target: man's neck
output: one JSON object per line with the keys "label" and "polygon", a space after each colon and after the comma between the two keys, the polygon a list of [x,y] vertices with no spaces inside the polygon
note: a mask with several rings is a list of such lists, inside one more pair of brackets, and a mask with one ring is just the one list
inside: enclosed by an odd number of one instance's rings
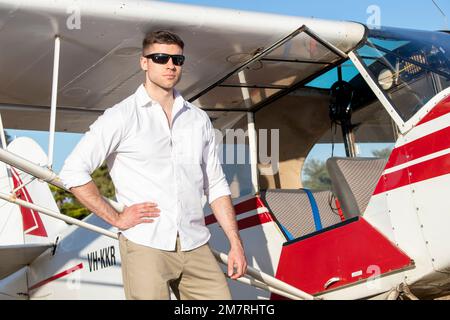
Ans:
{"label": "man's neck", "polygon": [[158,86],[154,85],[154,84],[148,81],[144,84],[144,86],[147,92],[151,98],[159,103],[167,114],[168,111],[170,113],[172,109],[174,100],[174,91],[173,89],[169,89],[167,90]]}

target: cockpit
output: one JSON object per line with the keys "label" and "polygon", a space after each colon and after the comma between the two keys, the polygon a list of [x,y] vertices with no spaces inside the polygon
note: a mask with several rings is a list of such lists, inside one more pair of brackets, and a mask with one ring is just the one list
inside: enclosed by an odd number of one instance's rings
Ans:
{"label": "cockpit", "polygon": [[[259,152],[259,171],[258,184],[262,197],[277,216],[286,233],[296,238],[363,214],[385,166],[391,150],[398,138],[417,124],[426,111],[422,108],[434,97],[450,86],[450,37],[447,33],[386,28],[367,29],[364,39],[354,48],[347,48],[346,53],[335,48],[308,29],[302,31],[301,45],[293,46],[300,38],[293,38],[267,57],[251,62],[249,70],[244,68],[218,85],[214,90],[235,89],[235,94],[227,93],[229,99],[243,98],[234,111],[253,111],[256,130],[266,130],[267,134],[278,135],[279,144],[270,151],[279,155],[271,161],[280,161],[273,174],[260,174],[270,163],[261,161],[263,155]],[[245,180],[250,164],[223,163],[235,197],[250,193],[254,186]],[[234,122],[232,128],[246,128],[247,120],[244,113],[240,121]],[[315,208],[302,219],[289,216],[303,210],[300,206],[308,212]],[[321,151],[319,159],[314,159],[311,155],[320,145]],[[311,184],[311,167],[318,175],[315,182]],[[197,102],[212,102],[206,96],[197,97]],[[263,73],[267,65],[274,63],[279,67],[271,66],[269,73]],[[251,147],[244,152],[250,159]],[[284,86],[290,86],[289,90],[283,94]],[[302,54],[301,58],[295,57],[294,52]],[[318,56],[311,55],[311,52],[321,52]],[[274,144],[270,137],[265,141],[271,141],[271,148]],[[327,181],[320,186],[320,179]],[[304,169],[309,169],[309,177]],[[319,217],[313,212],[320,212]]]}

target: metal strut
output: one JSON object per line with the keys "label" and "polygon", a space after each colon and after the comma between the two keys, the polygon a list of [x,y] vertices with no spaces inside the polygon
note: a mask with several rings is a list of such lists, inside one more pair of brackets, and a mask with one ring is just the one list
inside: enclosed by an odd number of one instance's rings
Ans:
{"label": "metal strut", "polygon": [[48,168],[52,168],[53,162],[54,138],[55,134],[56,120],[56,110],[57,104],[58,84],[59,68],[60,56],[60,40],[59,36],[55,36],[54,57],[53,70],[52,83],[51,106],[50,122],[49,133],[48,158],[48,165],[47,163]]}

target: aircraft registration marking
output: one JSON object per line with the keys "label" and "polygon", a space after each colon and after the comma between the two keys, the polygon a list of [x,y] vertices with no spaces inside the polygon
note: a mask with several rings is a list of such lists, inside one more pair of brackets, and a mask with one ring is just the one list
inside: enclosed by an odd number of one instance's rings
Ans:
{"label": "aircraft registration marking", "polygon": [[115,247],[113,246],[108,246],[110,247],[103,248],[99,250],[94,251],[87,254],[89,269],[90,272],[97,271],[97,270],[113,266],[117,264],[115,254]]}

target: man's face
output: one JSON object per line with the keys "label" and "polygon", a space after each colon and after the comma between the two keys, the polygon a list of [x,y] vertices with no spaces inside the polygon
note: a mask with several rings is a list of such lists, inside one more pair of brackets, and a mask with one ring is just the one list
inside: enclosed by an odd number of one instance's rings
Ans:
{"label": "man's face", "polygon": [[[147,81],[151,82],[155,85],[167,90],[171,89],[178,83],[181,77],[182,66],[177,66],[173,63],[172,58],[165,64],[159,64],[152,61],[152,59],[141,57],[141,68],[146,71]],[[174,44],[160,44],[156,43],[151,45],[144,51],[144,55],[147,55],[155,53],[164,53],[172,55],[182,55],[182,49],[178,45]]]}

